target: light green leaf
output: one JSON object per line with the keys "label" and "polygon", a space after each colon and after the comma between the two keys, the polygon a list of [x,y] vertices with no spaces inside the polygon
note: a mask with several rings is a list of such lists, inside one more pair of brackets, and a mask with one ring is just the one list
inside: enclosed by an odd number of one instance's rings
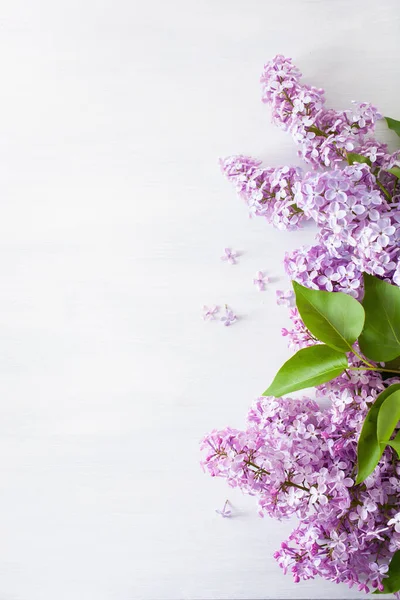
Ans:
{"label": "light green leaf", "polygon": [[389,396],[384,402],[379,410],[377,422],[377,433],[378,443],[382,444],[382,443],[386,444],[390,439],[400,419],[400,391],[396,391]]}
{"label": "light green leaf", "polygon": [[390,129],[394,131],[399,137],[400,135],[400,121],[398,121],[394,119],[388,117],[384,117],[386,121],[389,128]]}
{"label": "light green leaf", "polygon": [[367,157],[359,154],[347,152],[347,157],[348,163],[349,165],[353,165],[355,163],[363,163],[367,164],[371,167],[371,160]]}
{"label": "light green leaf", "polygon": [[377,590],[373,594],[389,594],[397,592],[400,590],[400,550],[397,550],[393,556],[389,565],[388,576],[382,580],[384,590],[381,591]]}
{"label": "light green leaf", "polygon": [[388,442],[387,445],[391,446],[396,452],[399,457],[400,457],[400,431],[399,431],[394,439]]}
{"label": "light green leaf", "polygon": [[264,392],[264,396],[271,396],[280,397],[291,392],[321,384],[335,378],[341,374],[348,365],[346,355],[335,350],[325,345],[315,345],[300,350],[281,367],[268,389]]}
{"label": "light green leaf", "polygon": [[393,384],[377,396],[366,417],[364,422],[358,443],[357,454],[357,470],[358,472],[356,482],[358,484],[362,482],[373,472],[379,461],[383,453],[385,447],[384,443],[381,447],[378,441],[377,430],[377,423],[379,411],[384,401],[391,395],[400,390],[400,384]]}
{"label": "light green leaf", "polygon": [[293,286],[296,297],[296,305],[304,323],[312,334],[327,345],[339,351],[348,352],[352,350],[352,344],[356,341],[364,326],[365,314],[362,305],[350,295],[340,292],[331,292],[309,289],[293,281]]}
{"label": "light green leaf", "polygon": [[386,171],[394,175],[399,179],[400,179],[400,167],[394,166]]}
{"label": "light green leaf", "polygon": [[359,344],[362,352],[369,358],[377,362],[384,361],[389,361],[400,355],[400,288],[383,281],[373,276],[364,273],[364,283],[365,291],[364,298],[362,302],[365,312],[365,323],[364,328],[359,338]]}

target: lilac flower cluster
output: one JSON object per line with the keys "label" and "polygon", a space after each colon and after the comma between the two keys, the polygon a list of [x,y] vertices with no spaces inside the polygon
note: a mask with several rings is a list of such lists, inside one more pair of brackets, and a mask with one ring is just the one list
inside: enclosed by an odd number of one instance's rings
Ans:
{"label": "lilac flower cluster", "polygon": [[303,212],[298,208],[294,200],[294,185],[301,180],[302,174],[301,169],[294,167],[286,167],[265,169],[260,166],[261,162],[246,156],[232,156],[219,161],[221,168],[226,177],[233,182],[239,195],[244,199],[249,209],[250,216],[254,215],[262,216],[279,229],[286,229],[291,230],[296,229],[305,217]]}
{"label": "lilac flower cluster", "polygon": [[[260,514],[280,519],[296,515],[301,521],[275,555],[281,567],[292,574],[296,582],[320,576],[329,581],[342,582],[366,592],[382,588],[391,558],[400,547],[400,461],[395,461],[391,450],[385,450],[377,468],[361,485],[355,485],[357,442],[365,416],[377,396],[388,385],[377,372],[359,370],[348,373],[317,388],[317,397],[329,401],[329,408],[324,410],[312,399],[258,398],[250,409],[245,431],[228,428],[210,433],[201,443],[204,453],[203,468],[212,475],[225,478],[230,486],[257,497]],[[233,183],[253,214],[264,217],[278,229],[296,229],[304,220],[312,220],[319,226],[315,244],[287,254],[283,262],[288,276],[309,288],[347,293],[359,299],[363,296],[361,272],[370,273],[400,286],[400,181],[389,169],[400,166],[400,152],[389,154],[386,146],[372,137],[376,122],[382,115],[369,103],[354,104],[352,110],[336,111],[326,108],[323,90],[301,83],[301,74],[289,59],[279,55],[265,65],[261,80],[263,101],[271,106],[274,123],[292,135],[301,156],[315,170],[306,174],[296,167],[264,168],[258,160],[243,156],[233,156],[221,161],[222,171]],[[296,308],[290,308],[292,330],[281,330],[294,350],[317,343],[305,326]],[[291,307],[293,292],[278,291],[277,303]],[[361,155],[361,160],[353,160],[354,155]],[[360,366],[354,356],[352,365]]]}
{"label": "lilac flower cluster", "polygon": [[[271,106],[273,119],[277,125],[291,133],[295,142],[299,145],[299,155],[314,168],[326,167],[340,170],[348,160],[348,152],[364,155],[371,162],[370,185],[375,187],[384,186],[392,200],[396,178],[386,171],[399,163],[399,153],[388,154],[386,145],[371,137],[377,121],[381,116],[377,109],[368,103],[354,103],[352,110],[338,111],[325,108],[324,90],[299,83],[301,74],[288,58],[279,55],[265,65],[261,80],[263,101]],[[237,155],[220,160],[221,169],[227,178],[233,182],[239,195],[246,201],[251,215],[262,216],[279,229],[296,229],[310,215],[299,206],[295,192],[298,184],[304,179],[312,179],[309,174],[304,176],[299,167],[264,168],[259,160],[247,156]],[[356,167],[354,177],[359,174]],[[368,178],[364,172],[364,180]]]}
{"label": "lilac flower cluster", "polygon": [[[397,205],[400,198],[393,195],[394,181],[385,188],[389,197],[389,201],[376,184],[376,179],[368,165],[355,164],[341,170],[329,171],[306,177],[296,188],[296,200],[307,216],[314,219],[320,229],[317,236],[317,240],[327,256],[353,263],[359,272],[365,271],[371,274],[391,279],[396,268],[400,254],[400,212]],[[397,180],[393,175],[392,180]]]}
{"label": "lilac flower cluster", "polygon": [[282,328],[281,333],[283,337],[287,337],[288,341],[288,347],[295,352],[302,348],[316,344],[316,340],[305,326],[301,318],[297,308],[290,308],[289,314],[292,324],[292,329]]}
{"label": "lilac flower cluster", "polygon": [[299,155],[314,167],[334,167],[346,160],[346,152],[358,152],[363,148],[364,136],[372,132],[376,122],[381,116],[375,107],[367,103],[355,103],[353,109],[340,112],[325,108],[324,90],[300,83],[301,74],[297,68],[293,66],[291,59],[279,55],[265,65],[261,80],[263,101],[271,106],[273,119],[276,124],[286,131],[290,132],[294,140],[299,146]]}
{"label": "lilac flower cluster", "polygon": [[[313,219],[318,224],[317,244],[311,247],[304,247],[287,254],[284,261],[286,271],[290,278],[310,288],[331,291],[341,291],[360,299],[362,295],[362,271],[378,276],[398,285],[400,284],[400,215],[399,206],[400,196],[395,194],[396,177],[392,176],[386,183],[385,189],[389,195],[389,199],[382,192],[369,166],[365,164],[357,164],[338,170],[309,174],[296,187],[295,198],[298,206],[302,208],[306,216]],[[302,347],[298,343],[298,323],[294,322],[294,328],[287,333],[293,347]]]}
{"label": "lilac flower cluster", "polygon": [[400,546],[400,465],[393,463],[390,452],[385,453],[376,471],[361,485],[355,485],[356,443],[366,414],[370,405],[384,386],[379,375],[352,374],[350,382],[346,377],[320,387],[317,394],[331,400],[331,409],[322,411],[316,402],[306,398],[302,400],[286,398],[261,397],[255,401],[247,416],[247,429],[243,431],[227,428],[221,431],[213,431],[201,442],[205,457],[201,465],[212,475],[225,478],[230,486],[240,488],[243,492],[257,497],[260,514],[282,519],[295,515],[302,520],[274,556],[285,572],[290,571],[296,582],[320,576],[330,581],[346,583],[367,592],[375,588],[380,589],[392,555]]}

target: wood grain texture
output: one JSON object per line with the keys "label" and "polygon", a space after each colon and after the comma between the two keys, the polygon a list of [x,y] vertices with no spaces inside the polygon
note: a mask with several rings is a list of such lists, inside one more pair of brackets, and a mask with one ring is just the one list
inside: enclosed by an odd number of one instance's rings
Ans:
{"label": "wood grain texture", "polygon": [[[0,394],[0,600],[221,600],[357,598],[358,592],[318,581],[297,585],[283,575],[271,556],[293,525],[258,518],[254,501],[203,475],[199,466],[198,440],[210,429],[227,425],[242,428],[249,404],[266,386],[289,352],[279,330],[288,323],[286,310],[275,305],[275,290],[287,286],[282,264],[284,252],[313,240],[312,228],[293,234],[273,230],[260,219],[248,220],[245,209],[218,171],[217,156],[243,152],[264,158],[271,165],[299,161],[290,139],[271,125],[268,109],[261,104],[258,81],[263,63],[279,52],[293,57],[309,83],[325,87],[330,105],[345,109],[351,100],[370,100],[398,119],[399,6],[397,0],[282,0],[278,2],[249,0],[78,0],[2,0],[0,14],[0,115],[0,174],[2,217],[0,221]],[[232,329],[200,320],[202,304],[228,302],[241,318]],[[243,252],[238,265],[232,267],[218,259],[225,245]],[[273,279],[266,292],[258,293],[251,280],[260,268]],[[228,497],[234,506],[234,519],[220,519],[215,512]]]}

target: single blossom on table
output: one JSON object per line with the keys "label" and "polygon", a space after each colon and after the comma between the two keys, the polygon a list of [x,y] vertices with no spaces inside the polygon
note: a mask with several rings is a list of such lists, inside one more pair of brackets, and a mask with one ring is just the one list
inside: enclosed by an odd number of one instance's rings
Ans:
{"label": "single blossom on table", "polygon": [[224,255],[221,256],[221,260],[229,262],[231,264],[236,264],[236,260],[238,256],[237,252],[229,248],[225,248],[224,251]]}
{"label": "single blossom on table", "polygon": [[215,320],[215,315],[219,312],[219,308],[217,305],[213,305],[209,307],[208,308],[205,304],[203,307],[203,318],[205,321],[210,320]]}
{"label": "single blossom on table", "polygon": [[228,518],[231,516],[232,512],[228,507],[230,504],[229,500],[226,500],[222,509],[223,510],[216,509],[216,513],[223,517],[224,518]]}
{"label": "single blossom on table", "polygon": [[293,290],[281,291],[283,290],[277,290],[276,293],[276,300],[278,305],[282,305],[288,307],[292,307],[294,303],[294,294]]}
{"label": "single blossom on table", "polygon": [[269,278],[267,276],[263,275],[262,271],[258,271],[256,274],[255,278],[253,280],[253,284],[257,286],[259,290],[260,291],[264,291],[265,289],[266,284],[269,282]]}
{"label": "single blossom on table", "polygon": [[236,322],[237,318],[237,317],[230,308],[226,305],[225,308],[225,315],[220,318],[221,322],[223,322],[224,326],[229,326]]}

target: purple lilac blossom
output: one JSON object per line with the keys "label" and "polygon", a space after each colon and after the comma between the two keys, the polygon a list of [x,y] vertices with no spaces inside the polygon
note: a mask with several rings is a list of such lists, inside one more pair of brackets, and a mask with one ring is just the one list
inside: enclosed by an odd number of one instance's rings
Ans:
{"label": "purple lilac blossom", "polygon": [[224,326],[230,326],[236,322],[237,321],[237,317],[233,312],[227,305],[225,308],[225,315],[220,318],[220,321],[223,322]]}
{"label": "purple lilac blossom", "polygon": [[318,396],[331,399],[331,408],[322,411],[316,402],[306,398],[302,400],[287,398],[261,397],[255,401],[248,414],[246,431],[228,428],[221,431],[213,431],[201,442],[205,457],[202,463],[203,469],[213,476],[223,477],[231,487],[236,487],[258,499],[260,515],[283,519],[296,516],[302,520],[274,556],[285,572],[290,571],[295,581],[306,580],[320,576],[330,581],[347,583],[350,587],[354,585],[365,591],[381,588],[391,556],[400,546],[400,466],[391,460],[391,450],[386,450],[376,470],[362,485],[355,485],[355,469],[357,442],[365,416],[371,404],[384,387],[380,374],[357,372],[349,380],[346,376],[318,387]]}
{"label": "purple lilac blossom", "polygon": [[253,280],[253,284],[257,286],[259,290],[260,291],[264,291],[265,287],[269,280],[267,276],[263,275],[262,271],[258,271],[256,274],[255,278]]}
{"label": "purple lilac blossom", "polygon": [[216,513],[223,517],[224,518],[228,518],[231,516],[232,512],[228,507],[230,505],[229,500],[226,500],[222,509],[223,510],[217,509],[216,508]]}
{"label": "purple lilac blossom", "polygon": [[376,184],[376,179],[367,164],[356,164],[339,170],[307,175],[301,183],[297,184],[295,197],[297,203],[307,216],[314,219],[320,229],[316,239],[324,248],[326,254],[331,257],[353,262],[359,272],[364,271],[374,275],[391,278],[400,254],[400,213],[397,207],[393,209]]}
{"label": "purple lilac blossom", "polygon": [[288,307],[292,307],[294,303],[294,294],[293,290],[290,289],[285,291],[281,290],[277,290],[276,293],[276,301],[278,305],[280,305]]}
{"label": "purple lilac blossom", "polygon": [[[302,182],[297,184],[295,198],[297,203],[307,216],[314,219],[319,227],[316,246],[304,247],[287,254],[284,260],[285,269],[290,278],[310,288],[331,291],[339,291],[347,293],[358,299],[362,299],[362,272],[381,277],[394,284],[400,285],[400,211],[397,203],[389,202],[376,185],[376,179],[367,165],[358,164],[338,170],[306,175]],[[292,349],[302,347],[298,337],[299,324],[294,322],[294,329],[285,331]]]}
{"label": "purple lilac blossom", "polygon": [[220,308],[216,305],[212,305],[211,307],[207,307],[205,304],[203,307],[203,320],[207,321],[208,320],[215,320],[215,316],[218,312]]}
{"label": "purple lilac blossom", "polygon": [[229,262],[231,264],[236,264],[237,253],[233,250],[229,248],[225,248],[224,251],[224,255],[221,256],[221,260]]}
{"label": "purple lilac blossom", "polygon": [[376,122],[381,116],[377,109],[368,103],[354,103],[352,110],[336,111],[325,108],[324,90],[300,83],[301,73],[292,63],[291,59],[278,55],[265,65],[261,78],[263,102],[271,106],[273,121],[284,130],[290,132],[295,142],[300,146],[299,153],[303,160],[318,169],[320,166],[337,168],[345,160],[347,151],[358,153],[366,135],[372,133]]}
{"label": "purple lilac blossom", "polygon": [[294,201],[294,185],[301,180],[302,174],[301,169],[294,167],[285,167],[265,169],[261,166],[261,162],[249,157],[241,156],[231,156],[220,160],[221,171],[235,186],[238,193],[245,201],[249,209],[249,214],[264,217],[277,228],[290,230],[297,229],[304,218],[304,214],[296,205]]}
{"label": "purple lilac blossom", "polygon": [[[366,414],[380,392],[397,379],[383,381],[380,374],[361,370],[349,372],[316,388],[317,400],[330,400],[330,407],[324,410],[312,399],[258,398],[250,409],[245,431],[228,428],[212,432],[201,442],[205,456],[201,466],[211,475],[225,478],[228,484],[258,498],[259,512],[280,519],[297,516],[301,521],[274,556],[285,572],[290,572],[296,582],[319,577],[367,592],[382,589],[392,555],[400,549],[400,462],[396,461],[392,450],[387,448],[374,472],[360,485],[355,485],[357,442]],[[297,167],[264,168],[260,161],[244,156],[233,156],[221,161],[222,171],[233,183],[253,214],[266,217],[267,221],[280,229],[295,229],[306,219],[314,220],[319,228],[315,244],[287,253],[283,264],[289,277],[312,289],[343,292],[362,299],[362,273],[367,272],[400,286],[400,182],[388,169],[400,166],[400,151],[390,154],[386,145],[372,138],[376,121],[381,117],[377,109],[368,103],[354,103],[352,110],[336,111],[325,107],[324,91],[301,83],[301,74],[289,59],[279,55],[265,65],[262,77],[263,101],[271,106],[273,121],[290,134],[299,148],[299,155],[318,172],[304,173]],[[294,350],[317,343],[302,321],[296,307],[289,312],[293,328],[281,330]],[[289,305],[292,292],[277,291],[277,303]],[[362,154],[370,163],[352,163],[348,153]],[[350,354],[351,365],[360,368],[359,360]]]}

